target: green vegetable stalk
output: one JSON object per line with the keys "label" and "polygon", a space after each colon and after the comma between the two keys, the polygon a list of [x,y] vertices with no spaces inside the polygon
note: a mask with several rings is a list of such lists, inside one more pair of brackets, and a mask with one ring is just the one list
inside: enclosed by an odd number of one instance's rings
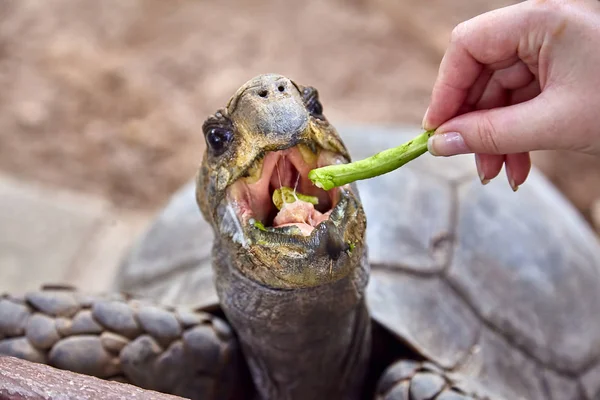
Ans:
{"label": "green vegetable stalk", "polygon": [[281,187],[280,189],[276,189],[273,194],[272,200],[278,210],[281,210],[285,204],[290,204],[298,200],[310,203],[314,205],[318,205],[318,198],[314,196],[305,195],[297,192],[293,189],[288,187]]}
{"label": "green vegetable stalk", "polygon": [[368,158],[347,164],[337,164],[311,170],[308,175],[309,179],[318,187],[327,190],[347,184],[356,181],[372,178],[392,171],[415,159],[423,154],[427,151],[427,144],[429,137],[435,132],[432,130],[423,133],[412,140],[397,147],[382,151]]}

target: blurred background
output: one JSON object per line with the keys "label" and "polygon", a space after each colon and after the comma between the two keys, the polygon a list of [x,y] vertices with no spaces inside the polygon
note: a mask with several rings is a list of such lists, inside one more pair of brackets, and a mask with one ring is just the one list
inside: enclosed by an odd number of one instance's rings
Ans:
{"label": "blurred background", "polygon": [[[204,147],[201,125],[206,116],[223,106],[240,84],[259,73],[276,72],[319,88],[328,118],[335,124],[370,123],[381,125],[412,124],[419,127],[450,32],[457,23],[489,10],[515,2],[500,0],[309,0],[301,2],[278,0],[201,0],[88,0],[4,0],[0,2],[0,291],[33,289],[43,282],[71,282],[85,289],[102,290],[109,285],[120,256],[172,193],[194,175]],[[600,210],[600,160],[582,155],[537,153],[535,161],[593,225]]]}

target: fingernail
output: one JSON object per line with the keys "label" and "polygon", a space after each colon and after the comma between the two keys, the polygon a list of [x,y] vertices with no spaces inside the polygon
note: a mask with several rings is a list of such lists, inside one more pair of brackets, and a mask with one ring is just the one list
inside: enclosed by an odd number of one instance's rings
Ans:
{"label": "fingernail", "polygon": [[518,192],[517,191],[519,187],[520,186],[516,185],[515,181],[512,175],[512,172],[507,163],[506,168],[506,174],[509,181],[509,184],[513,192]]}
{"label": "fingernail", "polygon": [[429,109],[430,108],[427,108],[424,115],[422,122],[422,128],[426,130],[427,129],[426,127],[427,117]]}
{"label": "fingernail", "polygon": [[435,134],[430,137],[428,141],[428,151],[435,156],[447,156],[470,153],[470,151],[466,145],[460,133],[454,132],[446,132],[448,133]]}
{"label": "fingernail", "polygon": [[479,178],[482,184],[483,185],[487,185],[490,181],[490,180],[485,178],[485,174],[481,166],[479,154],[475,154],[475,158],[476,166]]}

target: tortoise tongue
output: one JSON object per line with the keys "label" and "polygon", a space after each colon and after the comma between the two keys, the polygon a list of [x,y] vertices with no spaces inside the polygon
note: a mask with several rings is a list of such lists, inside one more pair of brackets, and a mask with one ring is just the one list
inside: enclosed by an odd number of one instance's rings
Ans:
{"label": "tortoise tongue", "polygon": [[302,200],[298,200],[292,203],[286,203],[278,213],[273,222],[273,227],[281,227],[295,225],[299,228],[303,235],[309,236],[316,226],[323,221],[328,219],[331,212],[331,210],[325,213],[322,213],[315,209],[313,204]]}

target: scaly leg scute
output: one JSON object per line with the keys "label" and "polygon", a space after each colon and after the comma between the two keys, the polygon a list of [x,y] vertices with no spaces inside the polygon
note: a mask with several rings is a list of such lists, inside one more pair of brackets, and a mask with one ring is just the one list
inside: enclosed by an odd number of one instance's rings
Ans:
{"label": "scaly leg scute", "polygon": [[208,313],[189,309],[157,306],[119,294],[92,296],[69,290],[42,290],[18,298],[7,295],[0,296],[0,355],[8,355],[100,378],[128,383],[144,388],[195,399],[229,399],[232,395],[232,388],[239,387],[238,381],[243,373],[237,340],[227,324],[219,318]]}
{"label": "scaly leg scute", "polygon": [[391,365],[384,373],[378,384],[376,395],[376,400],[501,400],[497,397],[491,397],[483,392],[460,382],[457,376],[449,374],[431,363],[408,360],[401,360]]}

